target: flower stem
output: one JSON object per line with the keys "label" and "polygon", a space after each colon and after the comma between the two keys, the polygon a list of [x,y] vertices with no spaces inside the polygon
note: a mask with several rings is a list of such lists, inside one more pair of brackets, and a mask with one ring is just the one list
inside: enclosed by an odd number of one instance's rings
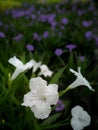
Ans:
{"label": "flower stem", "polygon": [[35,130],[41,130],[41,129],[38,123],[37,124],[37,120],[33,115],[33,119]]}
{"label": "flower stem", "polygon": [[66,89],[59,92],[59,96],[61,96],[66,93],[69,89],[69,85]]}

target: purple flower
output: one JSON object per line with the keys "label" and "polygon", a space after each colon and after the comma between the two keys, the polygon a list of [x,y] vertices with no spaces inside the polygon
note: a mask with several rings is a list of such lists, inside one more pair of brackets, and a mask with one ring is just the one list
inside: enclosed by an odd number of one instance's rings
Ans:
{"label": "purple flower", "polygon": [[26,47],[28,51],[34,51],[34,46],[30,44],[26,44],[28,45]]}
{"label": "purple flower", "polygon": [[80,55],[79,58],[82,63],[85,59],[85,56]]}
{"label": "purple flower", "polygon": [[41,39],[40,36],[36,33],[34,33],[33,36],[34,40],[39,41],[40,43]]}
{"label": "purple flower", "polygon": [[13,40],[18,41],[20,41],[23,37],[23,35],[21,34],[16,35],[18,36],[13,37]]}
{"label": "purple flower", "polygon": [[84,13],[83,12],[82,10],[77,10],[78,15],[80,16]]}
{"label": "purple flower", "polygon": [[84,27],[88,27],[92,25],[92,21],[85,21],[85,19],[82,23],[82,24]]}
{"label": "purple flower", "polygon": [[62,18],[61,22],[63,23],[61,24],[68,24],[68,19],[66,18]]}
{"label": "purple flower", "polygon": [[55,107],[55,111],[60,111],[64,110],[65,106],[63,102],[60,100],[59,99]]}
{"label": "purple flower", "polygon": [[62,49],[58,48],[55,50],[55,54],[58,56],[62,55],[63,53]]}
{"label": "purple flower", "polygon": [[51,26],[55,27],[57,24],[58,23],[54,20],[55,21],[51,21],[50,25],[51,23]]}
{"label": "purple flower", "polygon": [[67,44],[69,45],[65,45],[65,48],[69,49],[70,52],[77,47],[76,46],[75,44]]}
{"label": "purple flower", "polygon": [[3,24],[0,20],[0,26],[4,25]]}
{"label": "purple flower", "polygon": [[64,30],[64,26],[62,25],[60,25],[60,29],[63,30]]}
{"label": "purple flower", "polygon": [[98,47],[98,36],[95,35],[94,37],[95,43]]}
{"label": "purple flower", "polygon": [[0,32],[0,38],[5,38],[5,34],[2,32]]}
{"label": "purple flower", "polygon": [[12,10],[12,16],[14,19],[19,18],[25,16],[25,12],[26,14],[25,10]]}
{"label": "purple flower", "polygon": [[87,31],[86,33],[85,31],[85,36],[89,41],[92,37],[92,32],[91,31]]}
{"label": "purple flower", "polygon": [[49,35],[48,31],[44,31],[43,36],[45,38],[47,38]]}
{"label": "purple flower", "polygon": [[48,15],[47,16],[47,20],[50,24],[54,21],[55,21],[56,14],[50,14]]}
{"label": "purple flower", "polygon": [[34,14],[32,14],[31,17],[34,21],[36,19],[36,15]]}
{"label": "purple flower", "polygon": [[63,33],[62,32],[58,32],[58,36],[61,37],[62,37]]}

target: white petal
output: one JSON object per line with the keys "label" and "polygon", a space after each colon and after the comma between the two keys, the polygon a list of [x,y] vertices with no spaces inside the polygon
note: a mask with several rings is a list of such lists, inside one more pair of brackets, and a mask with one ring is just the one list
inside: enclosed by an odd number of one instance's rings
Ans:
{"label": "white petal", "polygon": [[83,108],[78,105],[76,106],[73,108],[72,107],[71,113],[74,118],[78,118],[79,117],[79,113],[84,110],[83,109]]}
{"label": "white petal", "polygon": [[72,108],[71,112],[72,116],[71,123],[73,129],[76,130],[81,130],[85,127],[89,125],[90,125],[91,119],[88,113],[84,110],[83,109],[82,107],[77,105],[78,106],[74,106],[76,107]]}
{"label": "white petal", "polygon": [[[30,79],[30,81],[29,86],[32,91],[35,90],[39,91],[37,90],[41,91],[40,90],[42,89],[43,91],[45,86],[46,87],[47,86],[47,82],[40,77],[36,77],[38,78],[34,78]],[[41,92],[39,92],[39,93],[40,93]]]}
{"label": "white petal", "polygon": [[16,69],[12,75],[11,79],[14,80],[20,73],[24,71],[25,70],[21,69],[16,68]]}
{"label": "white petal", "polygon": [[23,66],[23,63],[17,58],[16,57],[16,56],[13,57],[8,60],[9,63],[16,67],[20,67],[19,68]]}
{"label": "white petal", "polygon": [[84,128],[81,124],[81,122],[78,122],[80,121],[74,118],[72,118],[71,121],[71,125],[73,129],[74,130],[82,130]]}
{"label": "white petal", "polygon": [[82,110],[84,111],[80,112],[79,116],[80,118],[78,119],[82,122],[81,123],[84,127],[90,125],[91,119],[91,118],[86,111]]}
{"label": "white petal", "polygon": [[57,102],[59,98],[58,87],[58,85],[56,84],[50,84],[49,86],[48,84],[46,91],[45,90],[45,95],[47,102],[51,105],[55,105]]}
{"label": "white petal", "polygon": [[69,85],[69,89],[71,89],[75,88],[79,86],[83,86],[81,85],[87,86],[90,90],[94,91],[94,90],[90,85],[88,81],[87,81],[85,77],[83,77],[80,71],[80,67],[78,67],[78,72],[77,72],[72,69],[69,70],[73,73],[75,73],[73,74],[77,76],[77,78],[73,83]]}
{"label": "white petal", "polygon": [[31,61],[33,65],[33,70],[31,71],[36,72],[36,70],[40,67],[42,63],[40,62],[36,62],[36,61],[32,59]]}
{"label": "white petal", "polygon": [[39,119],[44,119],[48,117],[51,111],[51,108],[49,104],[45,102],[39,102],[37,103],[31,107],[31,109],[34,113],[34,116]]}
{"label": "white petal", "polygon": [[35,95],[34,96],[32,92],[28,92],[28,93],[24,95],[23,103],[21,105],[29,107],[33,107],[31,106],[34,105],[37,101],[37,97]]}
{"label": "white petal", "polygon": [[51,77],[53,73],[50,69],[49,71],[49,68],[44,64],[40,66],[41,72],[40,70],[39,76],[42,75],[43,75],[46,77],[48,76]]}
{"label": "white petal", "polygon": [[24,67],[24,71],[28,69],[31,69],[33,65],[31,61],[27,62],[26,65],[25,63],[23,69]]}

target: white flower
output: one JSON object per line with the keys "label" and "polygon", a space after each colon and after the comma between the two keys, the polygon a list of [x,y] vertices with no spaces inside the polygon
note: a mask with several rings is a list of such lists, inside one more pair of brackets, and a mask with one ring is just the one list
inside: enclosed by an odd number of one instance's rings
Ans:
{"label": "white flower", "polygon": [[11,79],[14,80],[18,75],[26,70],[31,68],[32,66],[32,65],[31,61],[30,61],[25,64],[23,64],[20,60],[16,58],[16,56],[13,57],[8,60],[9,63],[16,67],[16,69],[12,75]]}
{"label": "white flower", "polygon": [[77,78],[73,83],[69,85],[69,89],[72,89],[77,87],[83,85],[87,86],[90,90],[94,91],[94,90],[90,85],[88,81],[87,81],[85,77],[83,77],[80,71],[80,67],[78,67],[78,72],[77,72],[72,69],[69,70],[73,73],[75,73],[73,74],[77,76]]}
{"label": "white flower", "polygon": [[43,75],[46,77],[48,76],[51,77],[53,73],[50,69],[49,71],[49,68],[44,64],[40,66],[41,72],[40,71],[39,76],[42,75]]}
{"label": "white flower", "polygon": [[81,106],[78,105],[76,106],[73,108],[72,108],[71,112],[72,116],[71,121],[71,125],[73,129],[74,130],[81,130],[85,127],[89,125],[90,125],[91,119],[90,115],[84,110],[83,109]]}
{"label": "white flower", "polygon": [[31,61],[33,65],[33,70],[31,71],[36,72],[37,69],[41,66],[41,62],[36,62],[36,61],[32,59]]}
{"label": "white flower", "polygon": [[27,106],[25,107],[30,107],[32,111],[33,112],[35,117],[39,119],[44,119],[48,117],[51,111],[51,105],[55,105],[57,102],[59,98],[58,87],[58,85],[57,84],[53,84],[47,85],[47,82],[40,77],[36,77],[38,78],[33,78],[31,79],[29,85],[30,89],[30,93],[29,91],[28,93],[24,95],[24,97],[22,105]]}

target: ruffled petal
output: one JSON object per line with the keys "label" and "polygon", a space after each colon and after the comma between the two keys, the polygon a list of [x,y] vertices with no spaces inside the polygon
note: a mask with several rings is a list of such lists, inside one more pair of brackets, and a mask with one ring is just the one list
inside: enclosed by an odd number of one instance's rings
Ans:
{"label": "ruffled petal", "polygon": [[29,92],[28,93],[24,95],[23,103],[21,105],[29,107],[32,107],[38,100],[37,96],[33,95],[33,93],[31,91]]}
{"label": "ruffled petal", "polygon": [[48,117],[51,111],[51,108],[49,104],[45,102],[37,102],[36,104],[31,107],[31,109],[34,113],[34,116],[39,119],[44,119]]}
{"label": "ruffled petal", "polygon": [[29,84],[30,90],[34,91],[32,90],[37,91],[40,93],[41,90],[44,90],[47,85],[47,82],[40,77],[36,77],[38,78],[34,78],[30,79],[30,83]]}
{"label": "ruffled petal", "polygon": [[49,85],[48,85],[46,90],[45,91],[45,95],[47,102],[51,103],[49,104],[51,105],[55,105],[57,102],[59,98],[58,87],[58,85],[56,84],[51,84]]}

